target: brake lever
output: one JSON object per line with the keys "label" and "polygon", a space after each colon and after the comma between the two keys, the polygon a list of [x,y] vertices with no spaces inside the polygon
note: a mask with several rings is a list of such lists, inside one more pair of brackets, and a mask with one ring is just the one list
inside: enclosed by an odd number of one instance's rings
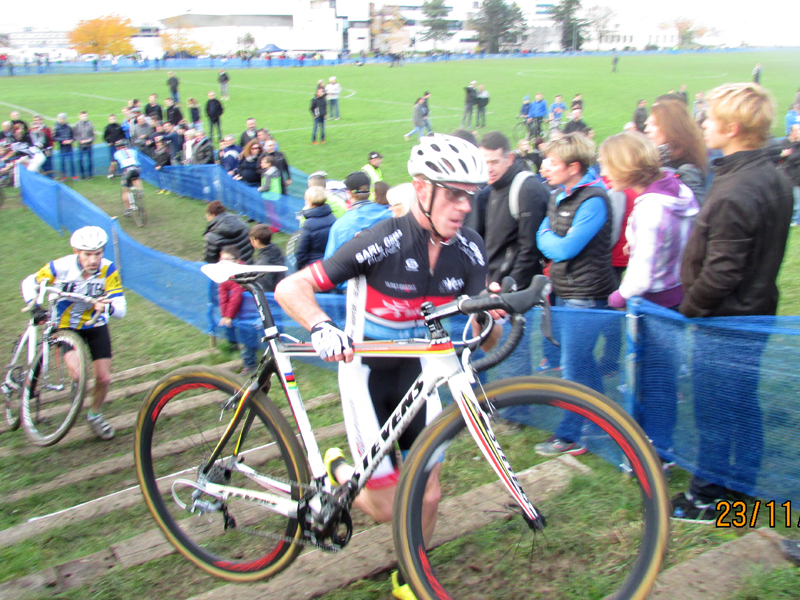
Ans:
{"label": "brake lever", "polygon": [[541,305],[542,306],[541,329],[543,336],[555,346],[560,346],[559,342],[555,340],[553,335],[552,320],[552,313],[549,301],[545,298]]}

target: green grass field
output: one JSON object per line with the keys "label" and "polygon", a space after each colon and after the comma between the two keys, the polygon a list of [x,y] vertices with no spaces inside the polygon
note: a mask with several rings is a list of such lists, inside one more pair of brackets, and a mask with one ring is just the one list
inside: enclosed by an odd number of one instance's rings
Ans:
{"label": "green grass field", "polygon": [[[797,88],[796,67],[800,52],[755,53],[622,57],[618,74],[610,74],[610,59],[590,57],[471,61],[414,65],[391,69],[383,65],[357,67],[237,70],[231,72],[231,100],[225,104],[223,131],[239,135],[250,115],[272,131],[292,165],[307,173],[321,168],[339,179],[364,165],[369,150],[384,153],[384,174],[390,185],[408,181],[405,165],[411,145],[401,137],[411,128],[412,101],[429,89],[434,130],[449,133],[460,125],[464,86],[475,78],[491,92],[486,128],[510,133],[523,95],[542,91],[549,102],[559,92],[568,100],[578,91],[585,97],[585,121],[597,130],[597,141],[619,131],[631,117],[638,98],[651,99],[686,82],[690,96],[726,82],[748,80],[755,61],[764,64],[763,84],[772,91],[779,105],[774,134],[782,135],[784,113]],[[131,96],[146,102],[149,92],[166,97],[166,70],[127,73],[4,78],[0,108],[40,113],[49,118],[63,111],[73,120],[79,110],[88,110],[96,128],[101,131],[108,113],[117,112]],[[68,241],[44,225],[12,196],[0,211],[0,250],[5,257],[0,285],[0,359],[27,321],[20,313],[19,281],[51,259],[69,252]],[[7,565],[0,582],[101,548],[153,524],[142,504],[120,516],[112,515],[1,551],[0,557]],[[134,294],[129,294],[129,315],[113,324],[116,371],[208,347],[207,337]],[[142,596],[183,598],[218,584],[174,556],[146,566],[115,573],[86,588],[78,588],[64,598],[138,598]],[[193,261],[201,258],[204,203],[191,199],[156,195],[149,185],[146,190],[150,223],[141,230],[125,219],[121,224],[133,237],[153,248]],[[311,119],[307,108],[317,80],[336,74],[344,88],[341,120],[329,123],[326,146],[310,145]],[[84,488],[63,490],[63,494],[9,506],[1,515],[8,526],[33,514],[40,514],[39,504],[55,509],[79,503],[110,483],[100,479]],[[794,229],[780,277],[782,315],[800,315],[800,252]],[[706,528],[677,527],[673,535],[671,564],[735,535]],[[73,188],[111,215],[119,212],[119,181],[96,177],[90,181],[75,183]],[[753,575],[748,581],[747,594],[736,598],[779,598],[783,590],[797,590],[797,576]],[[180,71],[182,100],[193,96],[203,101],[208,90],[216,89],[216,71]],[[325,598],[386,598],[385,577],[331,593]],[[26,479],[14,474],[20,463],[12,457],[0,458],[0,489],[11,491],[24,487]],[[326,381],[315,393],[323,393],[336,382],[310,368],[303,379]],[[61,450],[77,461],[86,447],[53,448],[53,467]],[[685,488],[686,475],[678,472],[670,483],[673,491]],[[18,432],[12,442],[2,439],[2,445],[21,449],[25,443]],[[158,593],[171,578],[180,592]],[[135,406],[138,396],[123,406]],[[130,444],[115,451],[129,452]]]}

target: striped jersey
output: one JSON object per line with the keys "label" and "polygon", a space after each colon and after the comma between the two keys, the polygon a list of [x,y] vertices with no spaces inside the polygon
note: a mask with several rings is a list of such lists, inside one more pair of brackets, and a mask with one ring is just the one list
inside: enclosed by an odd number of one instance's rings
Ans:
{"label": "striped jersey", "polygon": [[[113,316],[121,319],[126,313],[126,303],[119,274],[113,262],[104,258],[97,272],[87,279],[83,278],[83,271],[79,263],[77,254],[72,254],[47,263],[33,276],[26,279],[23,283],[23,294],[26,301],[34,300],[36,292],[36,284],[43,282],[68,292],[94,297],[107,296],[111,301]],[[57,302],[58,328],[84,329],[93,312],[93,304],[63,299]],[[100,317],[92,327],[100,327],[107,324],[107,316]]]}

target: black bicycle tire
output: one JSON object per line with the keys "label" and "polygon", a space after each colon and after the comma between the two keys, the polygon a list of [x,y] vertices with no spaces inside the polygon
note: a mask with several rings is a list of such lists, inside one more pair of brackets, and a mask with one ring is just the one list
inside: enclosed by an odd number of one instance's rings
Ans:
{"label": "black bicycle tire", "polygon": [[512,137],[516,143],[524,139],[528,139],[530,132],[527,124],[523,122],[519,122],[514,125],[512,132]]}
{"label": "black bicycle tire", "polygon": [[[298,543],[281,544],[272,552],[258,561],[226,561],[208,552],[198,543],[191,539],[177,523],[166,506],[159,490],[151,452],[154,425],[166,404],[188,386],[209,387],[229,394],[241,388],[243,381],[237,376],[225,370],[206,366],[193,366],[177,369],[157,382],[143,403],[137,420],[134,448],[137,477],[147,506],[168,541],[188,560],[211,575],[234,582],[242,583],[266,579],[275,575],[290,565],[304,548]],[[263,425],[269,429],[274,437],[290,479],[298,484],[291,497],[296,500],[300,498],[300,488],[306,487],[311,479],[305,454],[289,424],[272,401],[260,391],[253,398],[252,406]],[[285,537],[300,541],[302,530],[295,519],[287,519]],[[257,562],[258,566],[248,564]]]}
{"label": "black bicycle tire", "polygon": [[134,192],[136,196],[135,203],[135,207],[132,212],[135,223],[139,228],[144,227],[147,223],[147,216],[143,199],[144,194],[138,190]]}
{"label": "black bicycle tire", "polygon": [[[644,532],[642,536],[639,555],[628,576],[614,597],[618,600],[644,600],[655,582],[666,551],[669,538],[669,503],[666,484],[658,457],[642,430],[619,406],[588,388],[572,382],[547,378],[520,377],[499,381],[486,386],[486,393],[498,411],[507,406],[527,404],[568,406],[582,409],[583,415],[590,414],[604,421],[627,443],[636,465],[651,491],[650,495],[642,494]],[[444,590],[429,561],[422,536],[418,511],[427,479],[423,468],[430,463],[432,455],[465,426],[457,405],[453,403],[425,429],[412,448],[401,473],[395,498],[393,528],[396,554],[405,578],[418,600],[443,600],[453,595]]]}
{"label": "black bicycle tire", "polygon": [[[18,390],[4,393],[4,410],[6,423],[8,430],[13,431],[17,430],[21,423],[21,399],[24,383],[26,376],[27,362],[27,353],[21,351],[16,362],[6,365],[4,379],[8,377],[10,371],[19,368],[21,375]],[[23,338],[19,338],[13,346],[12,350],[11,357],[16,353]],[[15,395],[16,399],[11,398]]]}
{"label": "black bicycle tire", "polygon": [[[67,329],[61,329],[54,332],[45,340],[39,349],[29,370],[21,402],[22,424],[27,438],[36,446],[51,446],[60,441],[69,431],[74,424],[82,408],[90,375],[90,359],[88,350],[84,341],[75,331]],[[57,344],[69,344],[77,352],[78,362],[79,379],[74,387],[75,392],[71,398],[69,408],[65,417],[53,433],[44,434],[38,430],[32,414],[31,400],[33,396],[40,379],[40,371],[42,364],[42,358],[44,349]]]}

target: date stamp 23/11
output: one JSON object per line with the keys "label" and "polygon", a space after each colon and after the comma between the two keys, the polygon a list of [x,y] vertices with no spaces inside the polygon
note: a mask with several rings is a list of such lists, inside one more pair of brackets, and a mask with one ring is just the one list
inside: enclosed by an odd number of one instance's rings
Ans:
{"label": "date stamp 23/11", "polygon": [[717,516],[716,521],[716,527],[731,528],[755,527],[759,516],[764,516],[768,520],[764,525],[772,528],[783,525],[787,528],[800,527],[800,520],[792,521],[796,516],[792,511],[791,500],[778,505],[774,500],[764,503],[757,499],[750,507],[744,501],[719,501],[716,505]]}

